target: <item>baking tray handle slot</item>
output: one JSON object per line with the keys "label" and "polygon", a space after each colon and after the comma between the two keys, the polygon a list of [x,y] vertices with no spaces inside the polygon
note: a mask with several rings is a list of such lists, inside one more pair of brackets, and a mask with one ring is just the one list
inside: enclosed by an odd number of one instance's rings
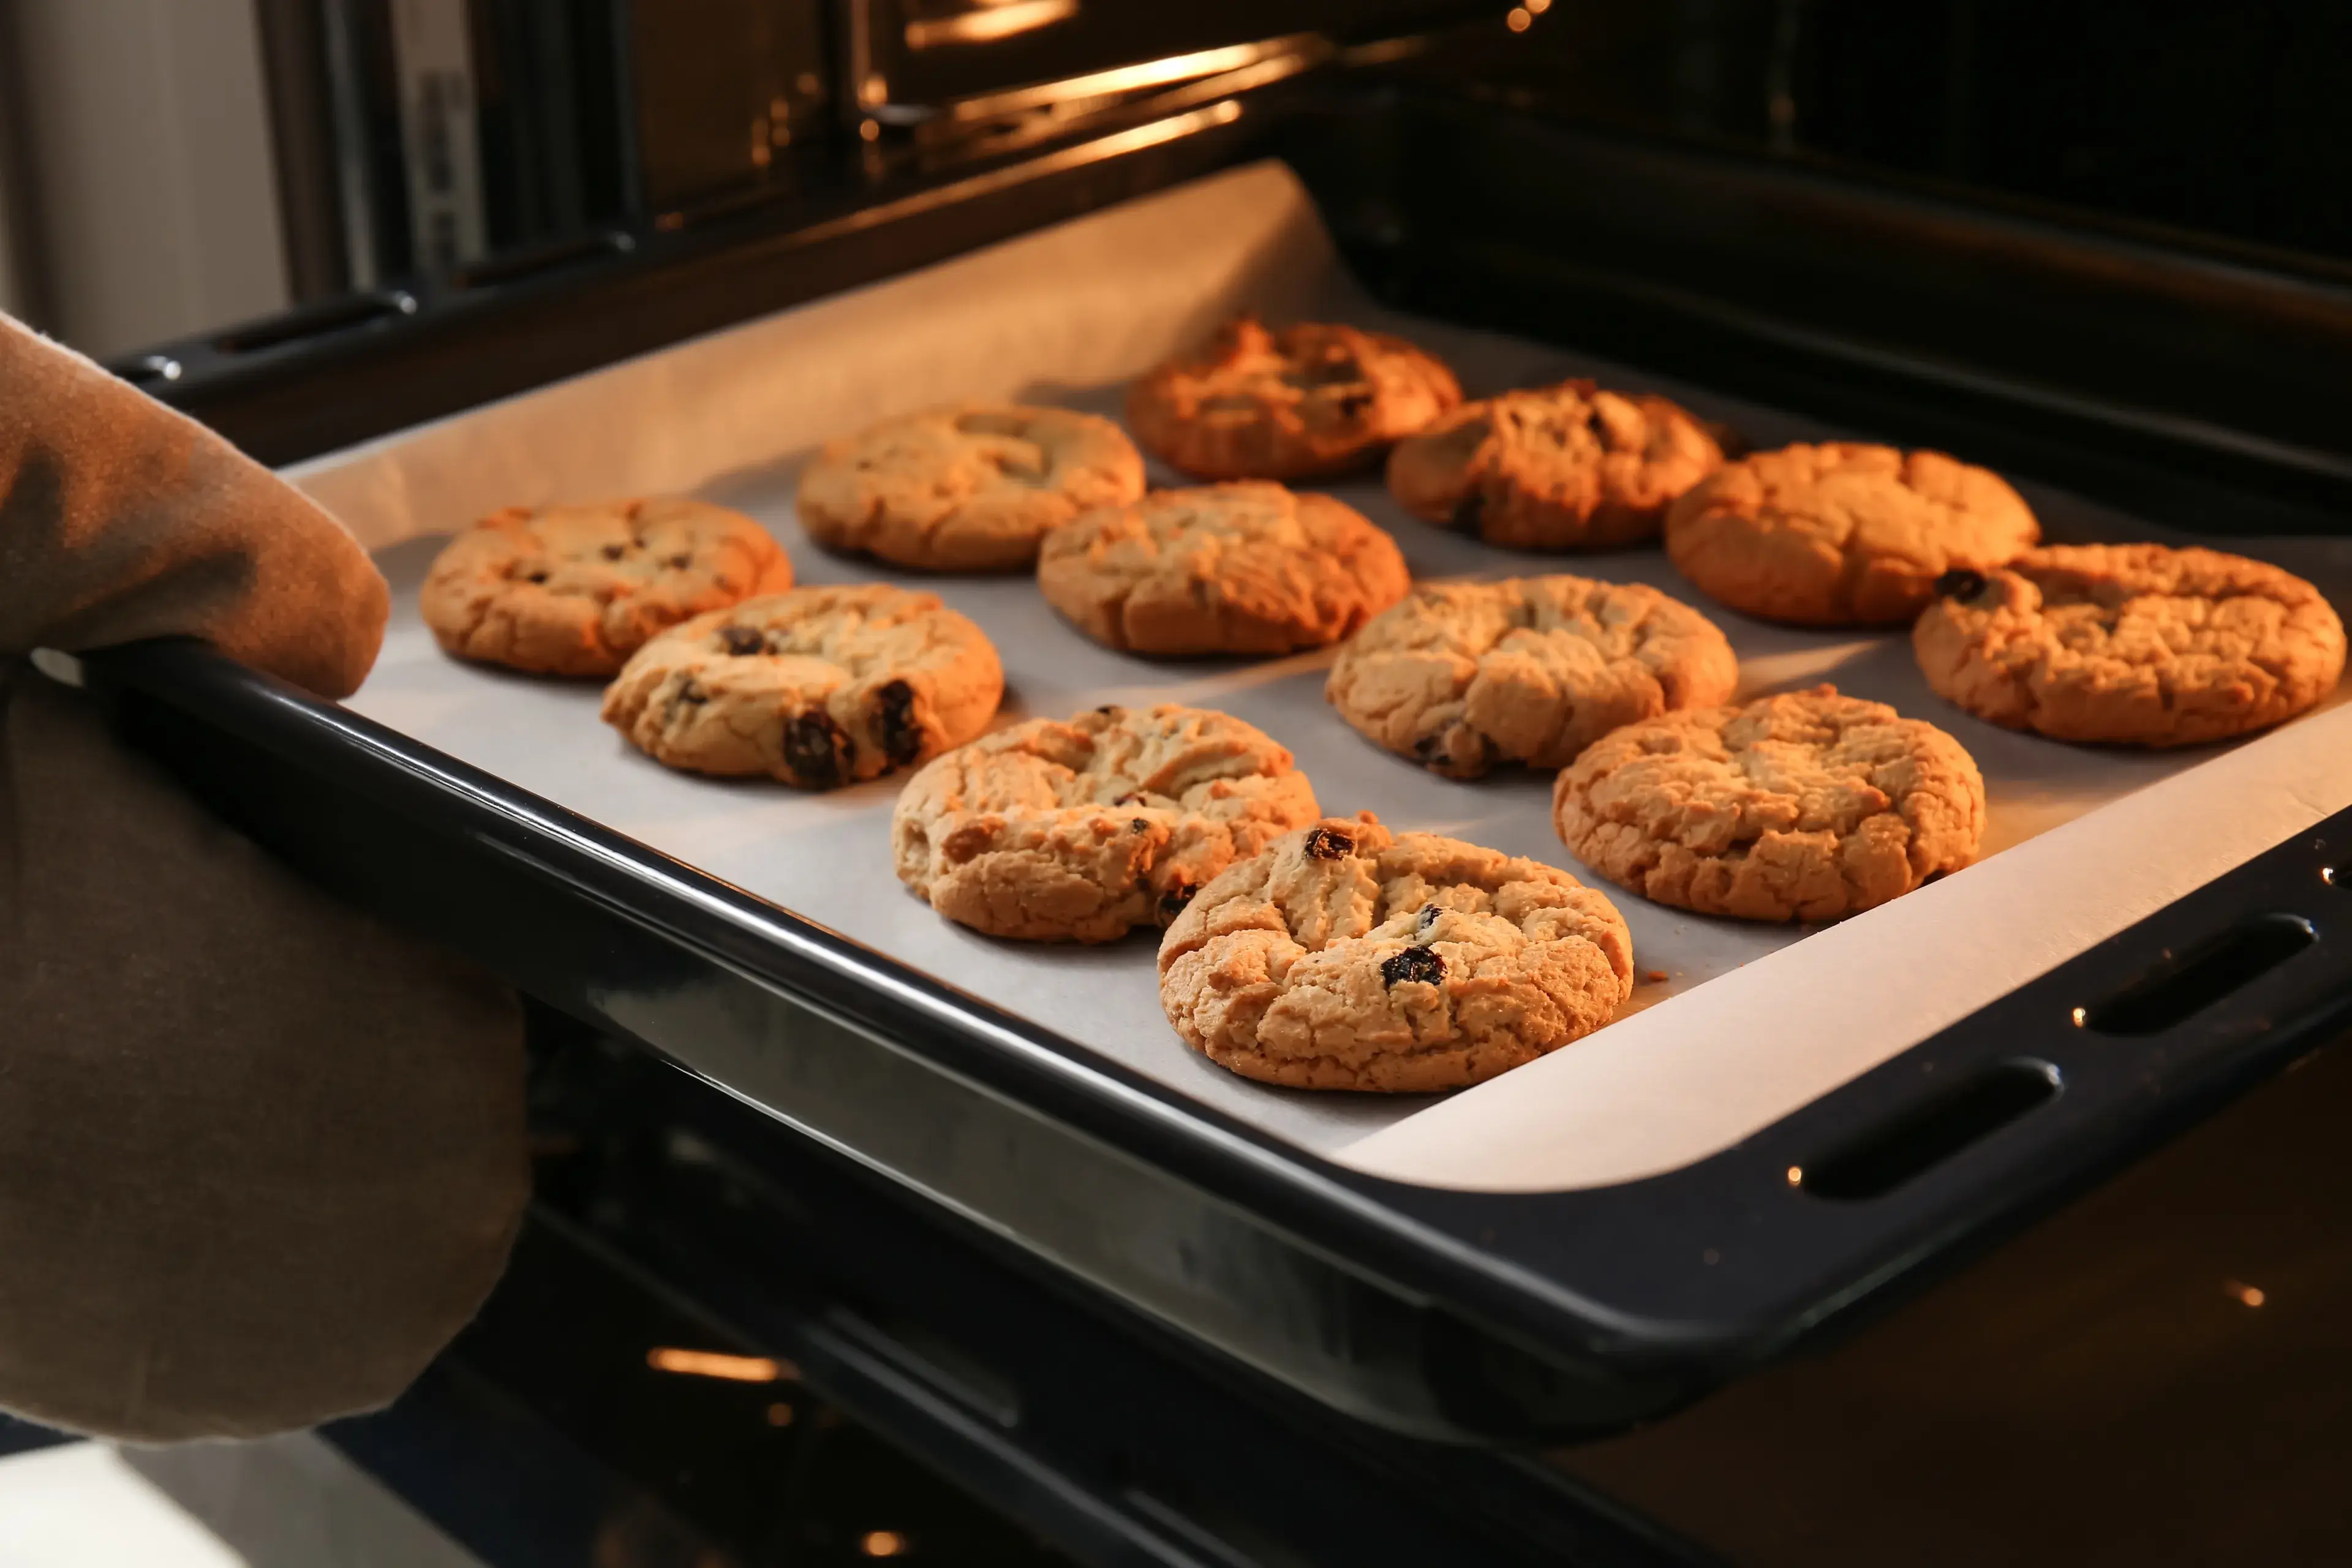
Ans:
{"label": "baking tray handle slot", "polygon": [[2274,913],[2251,918],[2179,956],[2167,958],[2127,986],[2077,1015],[2078,1024],[2095,1034],[2121,1037],[2148,1037],[2165,1031],[2211,1006],[2312,945],[2317,939],[2312,923],[2298,916]]}
{"label": "baking tray handle slot", "polygon": [[1864,1201],[1892,1191],[2058,1096],[2063,1084],[2057,1068],[2038,1059],[2016,1058],[1991,1064],[1958,1086],[1902,1113],[1817,1162],[1800,1167],[1799,1188],[1816,1196],[1837,1201]]}

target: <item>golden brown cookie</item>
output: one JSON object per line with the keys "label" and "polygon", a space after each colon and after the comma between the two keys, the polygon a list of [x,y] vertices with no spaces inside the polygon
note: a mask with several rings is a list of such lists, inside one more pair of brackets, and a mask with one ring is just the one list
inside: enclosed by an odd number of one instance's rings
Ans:
{"label": "golden brown cookie", "polygon": [[1555,783],[1554,825],[1569,848],[1595,871],[1653,900],[1705,913],[1762,921],[1825,921],[1868,910],[1974,860],[1984,826],[1986,804],[1979,770],[1958,742],[1926,721],[1904,719],[1885,704],[1847,697],[1825,686],[1747,703],[1675,713],[1620,729],[1588,749]]}
{"label": "golden brown cookie", "polygon": [[1145,447],[1188,474],[1205,479],[1294,479],[1339,474],[1366,466],[1399,438],[1420,430],[1461,400],[1453,373],[1433,356],[1402,339],[1339,325],[1304,322],[1271,331],[1253,316],[1227,322],[1200,351],[1160,365],[1129,389],[1127,423]]}
{"label": "golden brown cookie", "polygon": [[1124,433],[1110,420],[1066,409],[993,404],[964,404],[901,416],[826,445],[803,472],[799,486],[799,512],[810,535],[834,549],[863,552],[903,566],[942,571],[1017,571],[1034,563],[1043,535],[1087,509],[1133,500],[1145,489],[1142,459]]}
{"label": "golden brown cookie", "polygon": [[690,500],[666,498],[499,510],[455,536],[434,562],[420,594],[421,615],[443,648],[459,657],[543,674],[612,675],[655,634],[699,614],[792,585],[793,570],[784,552],[757,523],[733,510]]}
{"label": "golden brown cookie", "polygon": [[1662,395],[1616,394],[1588,380],[1570,380],[1547,387],[1515,391],[1462,405],[1394,447],[1387,466],[1387,486],[1402,506],[1425,520],[1510,549],[1548,550],[1608,548],[1656,536],[1668,506],[1723,463],[1723,452],[1705,426]]}
{"label": "golden brown cookie", "polygon": [[725,776],[766,775],[805,788],[827,790],[922,761],[978,734],[997,710],[1003,686],[999,655],[978,626],[929,595],[879,584],[801,589],[714,611],[660,635],[634,657],[604,693],[602,717],[640,749],[672,767]]}
{"label": "golden brown cookie", "polygon": [[1499,761],[1559,769],[1610,730],[1671,710],[1726,702],[1737,688],[1738,660],[1723,633],[1700,613],[1646,585],[1609,584],[1565,574],[1485,583],[1422,584],[1345,644],[1327,682],[1326,696],[1349,724],[1375,742],[1450,777],[1475,778]]}
{"label": "golden brown cookie", "polygon": [[1937,692],[1980,719],[2063,740],[2168,747],[2214,741],[2266,728],[2308,709],[2335,689],[2346,660],[2346,635],[2336,612],[2313,584],[2268,563],[2206,549],[2130,544],[2042,547],[1989,573],[1955,572],[1937,582],[1938,598],[1914,625],[1913,644],[1922,670]]}
{"label": "golden brown cookie", "polygon": [[1425,1092],[1479,1083],[1605,1026],[1633,989],[1633,942],[1623,920],[1605,897],[1559,868],[1431,834],[1394,835],[1368,815],[1323,820],[1226,871],[1201,891],[1163,937],[1159,958],[1162,1007],[1181,1037],[1220,1065],[1251,1079],[1298,1088]]}
{"label": "golden brown cookie", "polygon": [[1402,596],[1409,584],[1408,569],[1392,539],[1352,509],[1327,495],[1296,493],[1272,483],[1250,482],[1150,492],[1130,505],[1092,512],[1048,535],[1039,557],[1039,584],[1048,602],[1088,635],[1112,647],[1150,654],[1280,654],[1337,642]]}
{"label": "golden brown cookie", "polygon": [[1997,475],[1931,451],[1901,452],[1884,446],[1827,443],[1794,445],[1728,463],[1683,496],[1669,510],[1664,530],[1667,553],[1685,578],[1728,607],[1764,618],[1808,626],[1873,626],[1907,623],[1932,600],[1934,582],[1946,571],[1999,566],[2038,541],[2040,526],[2024,500]]}
{"label": "golden brown cookie", "polygon": [[1108,942],[1141,924],[1168,924],[1199,888],[1234,863],[1319,816],[1312,788],[1288,752],[1255,727],[1223,713],[1173,704],[1147,708],[1104,707],[1068,721],[1034,720],[984,737],[933,760],[908,781],[893,815],[894,857],[898,876],[944,916],[992,935],[1041,941]]}

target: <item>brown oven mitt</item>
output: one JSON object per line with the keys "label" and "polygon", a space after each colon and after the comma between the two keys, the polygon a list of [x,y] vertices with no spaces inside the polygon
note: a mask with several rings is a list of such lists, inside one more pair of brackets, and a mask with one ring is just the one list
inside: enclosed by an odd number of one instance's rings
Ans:
{"label": "brown oven mitt", "polygon": [[467,1323],[501,1269],[527,1194],[520,1020],[515,1001],[484,977],[332,900],[214,819],[108,732],[84,696],[50,682],[26,663],[36,647],[74,652],[159,635],[190,635],[326,697],[348,695],[373,664],[387,613],[386,587],[359,546],[325,513],[221,440],[81,359],[0,318],[0,1406],[43,1424],[138,1441],[260,1435],[384,1405]]}

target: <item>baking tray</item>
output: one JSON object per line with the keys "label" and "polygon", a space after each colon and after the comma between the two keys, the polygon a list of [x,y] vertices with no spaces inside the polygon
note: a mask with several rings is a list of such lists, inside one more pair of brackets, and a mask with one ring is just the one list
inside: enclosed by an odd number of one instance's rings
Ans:
{"label": "baking tray", "polygon": [[[398,607],[379,669],[342,713],[280,691],[227,725],[240,739],[353,782],[394,817],[490,850],[501,872],[440,890],[438,917],[521,978],[1142,1309],[1347,1409],[1423,1433],[1507,1436],[1605,1426],[1655,1411],[1827,1318],[1953,1237],[2095,1170],[2333,1025],[2347,980],[2324,953],[2336,893],[2320,873],[2352,795],[2352,712],[2336,707],[2239,747],[2155,755],[2062,747],[1974,723],[1928,694],[1900,637],[1804,634],[1723,615],[1749,693],[1829,679],[1953,730],[1984,766],[1992,806],[1986,862],[1879,910],[1819,931],[1706,921],[1621,896],[1647,982],[1609,1030],[1481,1088],[1442,1099],[1307,1095],[1234,1079],[1184,1049],[1159,1015],[1149,939],[1093,950],[993,943],[940,921],[889,876],[890,781],[824,796],[674,774],[638,756],[594,721],[598,691],[447,661],[415,620],[414,588],[445,530],[500,504],[688,489],[760,516],[812,582],[913,578],[816,552],[791,521],[793,465],[822,437],[923,400],[1011,396],[1114,411],[1122,383],[1241,305],[1402,329],[1455,362],[1472,395],[1580,373],[1665,391],[1762,445],[1839,431],[1528,342],[1387,317],[1350,288],[1302,187],[1279,165],[1256,165],[305,466],[295,475],[380,552]],[[1548,778],[1509,773],[1472,786],[1438,779],[1364,744],[1321,705],[1322,655],[1264,663],[1142,661],[1096,647],[1054,619],[1024,579],[922,579],[997,639],[1011,684],[1003,721],[1117,701],[1205,701],[1257,722],[1296,751],[1330,812],[1360,810],[1575,867],[1549,831]],[[1331,488],[1394,531],[1420,577],[1570,569],[1692,596],[1654,550],[1563,561],[1502,553],[1410,521],[1363,480]],[[2053,539],[2163,537],[2158,529],[2024,483]],[[2276,541],[2241,546],[2303,571],[2344,604],[2352,565],[2340,542]],[[2126,1043],[2074,1021],[2133,1016],[2103,1004],[2154,971],[2159,1023]],[[185,659],[125,679],[198,709],[231,677]],[[411,874],[405,901],[429,913],[436,888]]]}

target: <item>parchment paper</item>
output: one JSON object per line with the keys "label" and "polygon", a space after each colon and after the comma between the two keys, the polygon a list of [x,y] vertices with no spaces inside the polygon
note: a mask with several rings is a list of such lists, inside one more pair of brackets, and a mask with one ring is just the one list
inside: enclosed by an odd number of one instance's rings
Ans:
{"label": "parchment paper", "polygon": [[[1471,785],[1439,779],[1360,740],[1322,702],[1328,653],[1269,662],[1144,660],[1102,649],[1057,620],[1027,578],[926,577],[821,553],[798,529],[792,499],[797,461],[824,437],[913,405],[1005,395],[1116,413],[1122,384],[1244,303],[1281,315],[1316,311],[1402,331],[1448,357],[1472,395],[1580,373],[1664,392],[1763,445],[1842,433],[1614,364],[1379,311],[1343,278],[1302,187],[1281,166],[1259,164],[308,465],[293,476],[378,550],[396,598],[385,655],[351,707],[1299,1143],[1373,1173],[1439,1185],[1523,1190],[1603,1184],[1676,1167],[1735,1141],[2351,801],[2352,710],[2336,709],[2240,747],[2158,754],[2066,747],[1973,721],[1929,692],[1902,637],[1810,634],[1753,622],[1707,604],[1653,549],[1567,559],[1502,552],[1412,521],[1371,478],[1328,487],[1395,533],[1419,578],[1555,571],[1652,584],[1706,609],[1741,655],[1743,695],[1828,680],[1948,728],[1979,761],[1992,805],[1984,863],[1825,931],[1705,920],[1618,893],[1646,980],[1609,1030],[1452,1098],[1304,1094],[1237,1079],[1185,1049],[1160,1013],[1150,935],[1097,950],[995,942],[940,920],[891,876],[887,829],[898,780],[821,795],[672,773],[635,752],[596,721],[599,689],[463,665],[441,656],[415,616],[415,589],[446,531],[500,504],[687,489],[748,511],[776,533],[806,583],[887,580],[932,588],[983,626],[1003,653],[1010,685],[1000,724],[1112,702],[1187,701],[1222,708],[1264,728],[1295,751],[1329,812],[1371,809],[1394,826],[1440,831],[1583,871],[1550,830],[1548,776],[1509,771]],[[2080,500],[2020,480],[2053,540],[2167,537]],[[2352,603],[2352,547],[2342,541],[2237,545],[2292,567]]]}

